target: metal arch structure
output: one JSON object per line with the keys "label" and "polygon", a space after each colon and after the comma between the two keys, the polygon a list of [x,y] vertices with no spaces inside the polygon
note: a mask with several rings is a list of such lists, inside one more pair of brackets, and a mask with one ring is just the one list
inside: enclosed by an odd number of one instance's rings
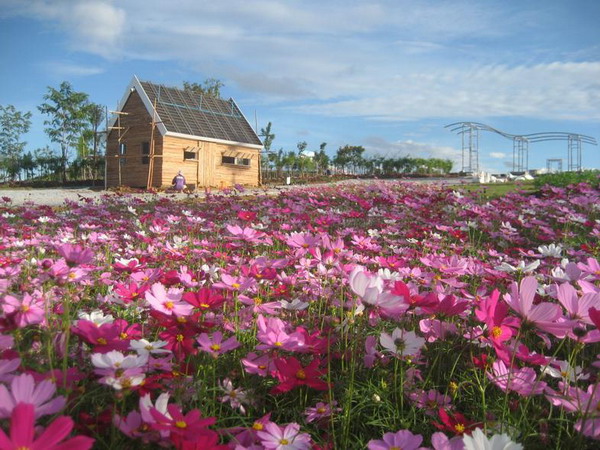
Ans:
{"label": "metal arch structure", "polygon": [[504,132],[482,123],[476,122],[457,122],[444,126],[462,137],[462,172],[478,172],[479,166],[479,131],[485,131],[495,133],[513,141],[513,171],[524,172],[528,170],[528,159],[529,143],[534,143],[548,141],[567,141],[568,160],[567,171],[581,171],[581,152],[583,143],[597,145],[596,138],[580,134],[567,132],[546,132],[517,135]]}

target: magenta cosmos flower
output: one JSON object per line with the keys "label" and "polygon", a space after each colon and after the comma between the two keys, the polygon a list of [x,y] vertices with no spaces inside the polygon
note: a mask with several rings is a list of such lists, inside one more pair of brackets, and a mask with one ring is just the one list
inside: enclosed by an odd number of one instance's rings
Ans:
{"label": "magenta cosmos flower", "polygon": [[422,436],[413,434],[407,430],[401,430],[395,433],[385,433],[382,440],[372,440],[368,442],[368,450],[390,450],[394,449],[411,450],[417,450],[422,442]]}
{"label": "magenta cosmos flower", "polygon": [[41,434],[38,438],[34,440],[35,431],[34,428],[34,407],[30,404],[20,403],[13,410],[11,419],[10,438],[0,428],[0,450],[26,449],[29,450],[59,450],[63,449],[76,450],[86,450],[91,448],[95,439],[83,436],[78,436],[61,443],[64,438],[68,436],[72,429],[74,424],[71,418],[64,416],[59,417],[48,426]]}

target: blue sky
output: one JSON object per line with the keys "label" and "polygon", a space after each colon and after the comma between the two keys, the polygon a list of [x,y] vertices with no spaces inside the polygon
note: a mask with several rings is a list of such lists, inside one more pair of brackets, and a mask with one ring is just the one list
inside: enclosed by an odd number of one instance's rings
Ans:
{"label": "blue sky", "polygon": [[[308,149],[316,149],[324,141],[331,156],[342,145],[363,145],[370,155],[440,157],[454,159],[459,170],[461,139],[443,127],[457,121],[478,121],[514,135],[557,130],[600,137],[600,0],[506,0],[502,1],[336,0],[212,0],[0,0],[0,103],[34,113],[32,129],[26,138],[30,150],[50,143],[43,132],[43,116],[36,110],[48,88],[69,80],[76,90],[88,93],[92,101],[114,108],[134,74],[141,79],[178,87],[184,80],[201,82],[210,76],[224,81],[223,96],[234,98],[253,125],[256,113],[259,129],[271,120],[276,137],[272,148],[294,150],[298,141],[308,141]],[[512,163],[512,141],[484,132],[480,138],[480,166],[495,172],[505,172]],[[529,168],[545,167],[547,158],[567,158],[566,142],[530,144]],[[600,147],[583,145],[583,167],[600,168]]]}

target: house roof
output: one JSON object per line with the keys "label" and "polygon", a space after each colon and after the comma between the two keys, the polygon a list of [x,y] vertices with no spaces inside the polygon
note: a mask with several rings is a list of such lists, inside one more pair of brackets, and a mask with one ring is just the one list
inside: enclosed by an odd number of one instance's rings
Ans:
{"label": "house roof", "polygon": [[262,149],[262,143],[253,129],[233,99],[225,100],[190,92],[145,81],[141,81],[134,77],[119,106],[120,111],[133,91],[137,91],[150,115],[154,117],[158,129],[162,135],[194,139],[198,139]]}

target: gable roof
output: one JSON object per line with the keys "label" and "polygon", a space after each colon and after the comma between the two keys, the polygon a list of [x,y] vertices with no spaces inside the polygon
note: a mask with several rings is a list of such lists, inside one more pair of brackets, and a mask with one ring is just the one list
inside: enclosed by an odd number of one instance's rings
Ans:
{"label": "gable roof", "polygon": [[[233,99],[224,100],[205,95],[201,95],[175,88],[138,80],[135,76],[127,89],[119,105],[120,112],[133,91],[137,91],[150,116],[154,116],[160,135],[202,140],[261,149],[262,143]],[[110,126],[114,126],[117,117],[112,117]]]}

